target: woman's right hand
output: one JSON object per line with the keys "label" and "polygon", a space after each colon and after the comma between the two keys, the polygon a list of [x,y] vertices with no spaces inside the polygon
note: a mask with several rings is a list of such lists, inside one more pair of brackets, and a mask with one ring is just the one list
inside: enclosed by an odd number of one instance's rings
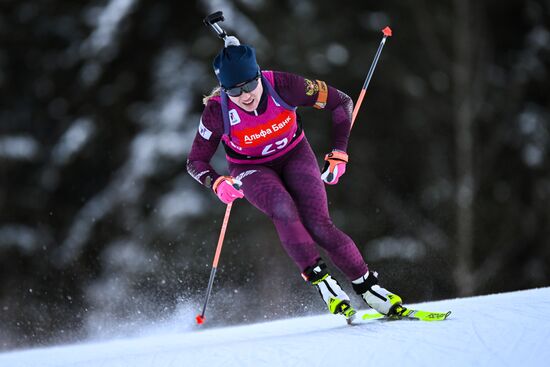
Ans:
{"label": "woman's right hand", "polygon": [[235,199],[244,197],[244,192],[239,188],[243,185],[241,181],[231,176],[220,176],[214,183],[212,188],[218,197],[223,203],[228,204],[232,203]]}

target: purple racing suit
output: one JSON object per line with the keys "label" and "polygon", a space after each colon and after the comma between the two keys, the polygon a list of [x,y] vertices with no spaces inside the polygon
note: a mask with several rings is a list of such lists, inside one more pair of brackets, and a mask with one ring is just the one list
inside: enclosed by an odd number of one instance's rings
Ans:
{"label": "purple racing suit", "polygon": [[[331,110],[333,125],[332,132],[333,148],[346,151],[351,124],[352,101],[346,94],[319,81],[312,81],[290,73],[264,71],[262,77],[264,92],[257,110],[248,113],[232,103],[222,92],[220,97],[214,97],[209,100],[202,115],[198,131],[188,157],[187,170],[194,179],[208,187],[220,176],[209,163],[221,141],[226,151],[230,174],[242,181],[242,189],[247,200],[271,218],[284,248],[302,272],[307,268],[314,265],[320,257],[316,244],[322,247],[336,266],[352,281],[362,276],[369,270],[360,253],[352,239],[333,225],[329,215],[326,192],[315,156],[295,116],[296,106],[315,106]],[[319,104],[319,94],[324,85],[327,92],[325,102]]]}

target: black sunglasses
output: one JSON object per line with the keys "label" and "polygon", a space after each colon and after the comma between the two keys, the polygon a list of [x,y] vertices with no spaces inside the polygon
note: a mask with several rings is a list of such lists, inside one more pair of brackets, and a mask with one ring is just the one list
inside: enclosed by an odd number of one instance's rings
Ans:
{"label": "black sunglasses", "polygon": [[256,89],[259,83],[259,81],[260,75],[257,75],[251,80],[244,83],[243,85],[230,88],[223,88],[226,94],[232,97],[237,97],[241,95],[243,93],[249,93]]}

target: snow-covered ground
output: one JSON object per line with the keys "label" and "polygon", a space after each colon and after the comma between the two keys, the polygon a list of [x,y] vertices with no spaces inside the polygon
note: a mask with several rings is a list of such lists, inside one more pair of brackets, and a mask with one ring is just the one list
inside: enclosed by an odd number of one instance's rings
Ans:
{"label": "snow-covered ground", "polygon": [[[453,310],[450,318],[442,322],[399,321],[387,322],[376,320],[359,323],[355,326],[348,326],[339,316],[325,315],[290,319],[244,326],[204,329],[197,327],[190,331],[137,338],[18,351],[0,354],[0,367],[50,367],[57,366],[100,367],[129,366],[136,367],[201,366],[376,366],[545,366],[550,362],[550,287],[516,292],[419,304],[415,307],[435,311]],[[207,319],[207,323],[216,324],[216,319]]]}

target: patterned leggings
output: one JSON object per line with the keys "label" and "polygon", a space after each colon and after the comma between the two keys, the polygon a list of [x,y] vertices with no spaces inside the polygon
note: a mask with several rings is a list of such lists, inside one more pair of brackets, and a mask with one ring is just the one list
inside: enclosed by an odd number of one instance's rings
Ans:
{"label": "patterned leggings", "polygon": [[355,244],[351,238],[334,226],[328,212],[327,197],[324,184],[320,177],[319,168],[314,154],[305,137],[293,150],[270,162],[261,164],[229,164],[230,174],[235,177],[241,175],[242,187],[247,200],[271,218],[275,226],[284,249],[302,271],[316,263],[320,256],[316,243],[325,250],[334,264],[351,280],[357,279],[366,273],[368,268]]}

